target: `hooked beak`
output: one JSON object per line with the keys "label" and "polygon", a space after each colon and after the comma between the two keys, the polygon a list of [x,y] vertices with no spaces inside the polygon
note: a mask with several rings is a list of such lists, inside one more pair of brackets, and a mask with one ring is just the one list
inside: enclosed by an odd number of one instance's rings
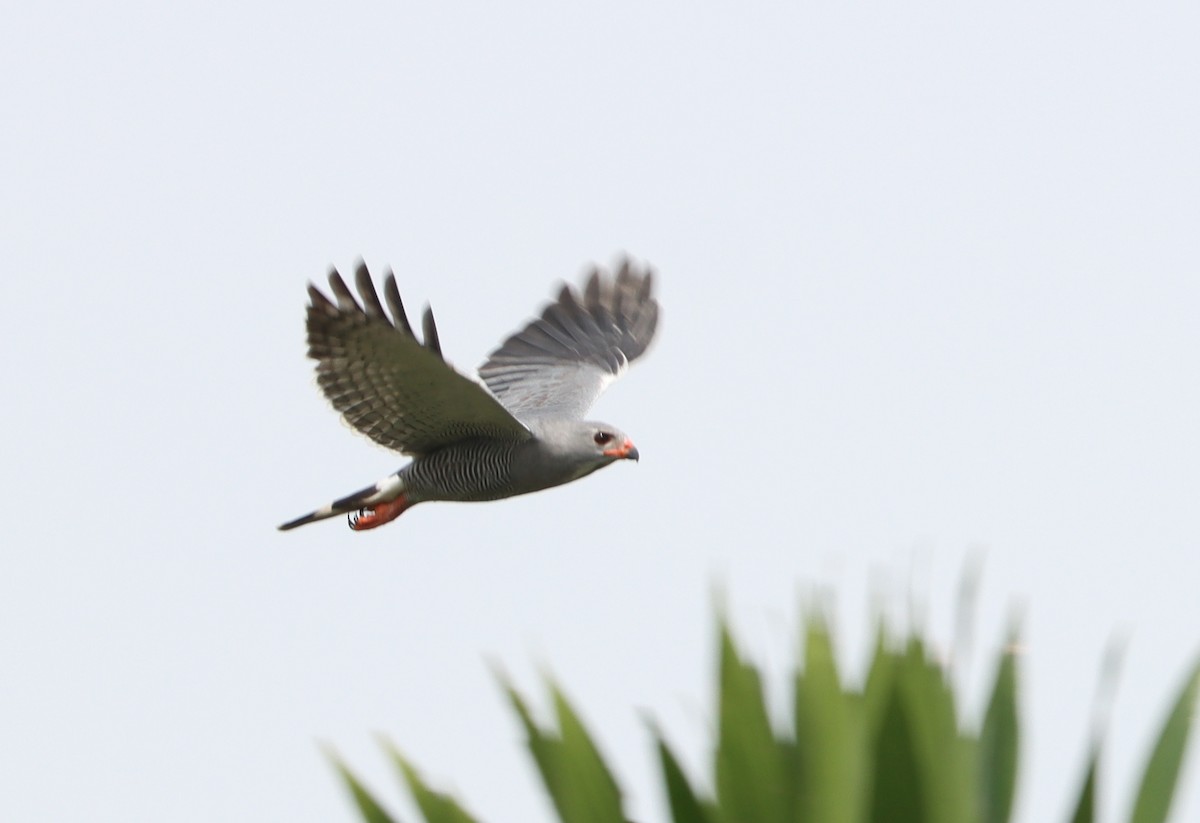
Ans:
{"label": "hooked beak", "polygon": [[603,451],[602,454],[616,459],[630,459],[635,461],[639,461],[639,452],[630,439],[627,438],[620,446],[609,449]]}

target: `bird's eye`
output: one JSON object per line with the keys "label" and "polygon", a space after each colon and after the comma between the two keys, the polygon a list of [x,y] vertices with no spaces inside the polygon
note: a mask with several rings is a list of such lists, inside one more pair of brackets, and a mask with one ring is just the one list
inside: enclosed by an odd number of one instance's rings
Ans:
{"label": "bird's eye", "polygon": [[613,435],[610,433],[601,431],[596,433],[593,438],[595,443],[602,446],[607,444],[613,439]]}

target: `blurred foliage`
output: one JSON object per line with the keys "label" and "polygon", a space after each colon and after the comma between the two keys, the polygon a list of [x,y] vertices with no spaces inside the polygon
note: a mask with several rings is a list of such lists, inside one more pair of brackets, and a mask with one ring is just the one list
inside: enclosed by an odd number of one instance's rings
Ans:
{"label": "blurred foliage", "polygon": [[[663,734],[650,724],[661,766],[665,800],[673,823],[1004,823],[1011,819],[1017,777],[1019,740],[1019,661],[1013,636],[999,654],[983,722],[963,725],[948,671],[918,635],[892,644],[881,627],[864,688],[849,688],[837,669],[832,638],[824,620],[811,616],[806,622],[801,664],[793,677],[790,728],[771,721],[758,668],[743,658],[726,624],[720,625],[716,740],[710,793],[701,789],[685,773]],[[556,722],[539,726],[522,695],[506,682],[502,683],[528,738],[528,746],[562,823],[627,823],[617,782],[580,719],[557,685],[549,687]],[[1132,823],[1164,823],[1171,805],[1200,688],[1200,664],[1191,671],[1164,722],[1145,767],[1128,820]],[[398,751],[387,748],[426,823],[468,823],[475,820],[454,798],[431,789]],[[1071,819],[1072,823],[1091,823],[1095,818],[1096,775],[1101,746],[1093,742]],[[395,821],[340,761],[333,759],[367,823]]]}

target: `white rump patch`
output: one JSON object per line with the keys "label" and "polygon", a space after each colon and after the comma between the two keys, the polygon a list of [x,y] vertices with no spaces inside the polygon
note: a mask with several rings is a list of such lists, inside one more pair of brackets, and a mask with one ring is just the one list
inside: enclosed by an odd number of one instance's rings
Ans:
{"label": "white rump patch", "polygon": [[392,474],[376,483],[376,492],[368,497],[363,502],[368,505],[374,505],[383,502],[389,502],[397,498],[404,491],[404,484],[400,477],[396,474]]}

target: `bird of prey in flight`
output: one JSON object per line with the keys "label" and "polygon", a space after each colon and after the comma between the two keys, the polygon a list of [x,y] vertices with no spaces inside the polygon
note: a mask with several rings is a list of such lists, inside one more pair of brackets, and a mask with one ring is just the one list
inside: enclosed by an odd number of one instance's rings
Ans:
{"label": "bird of prey in flight", "polygon": [[394,275],[385,275],[382,303],[366,266],[360,262],[354,275],[361,305],[335,268],[328,275],[334,301],[310,283],[306,325],[309,357],[315,359],[318,382],[326,397],[352,427],[379,444],[412,457],[411,462],[380,481],[279,526],[282,531],[346,513],[352,530],[372,529],[397,518],[409,508],[424,501],[488,501],[529,493],[577,480],[618,460],[638,460],[638,452],[628,435],[611,425],[582,419],[595,400],[652,343],[659,312],[650,271],[625,260],[614,274],[593,269],[580,294],[564,284],[554,302],[500,345],[478,370],[483,384],[458,372],[444,360],[432,312],[426,307],[420,341],[409,324]]}

